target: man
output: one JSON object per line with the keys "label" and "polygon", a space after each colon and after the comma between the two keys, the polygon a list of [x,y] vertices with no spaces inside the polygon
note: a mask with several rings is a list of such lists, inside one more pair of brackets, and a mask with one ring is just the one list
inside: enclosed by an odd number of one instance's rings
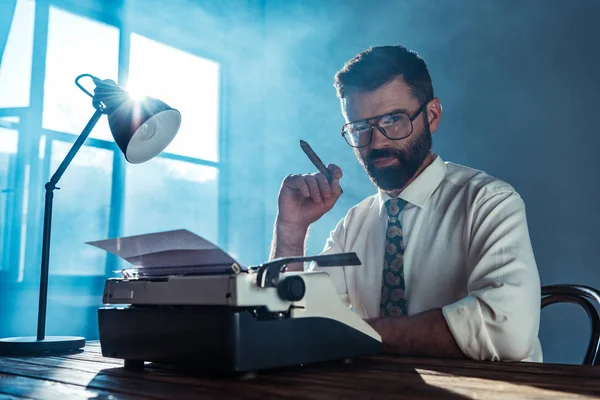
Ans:
{"label": "man", "polygon": [[[338,291],[345,301],[380,334],[386,352],[404,355],[511,361],[543,361],[538,336],[540,305],[540,281],[530,241],[523,201],[511,186],[480,171],[446,162],[432,152],[432,133],[438,129],[442,115],[440,100],[434,96],[431,80],[424,61],[416,54],[401,46],[374,47],[355,56],[335,75],[335,84],[345,122],[342,133],[379,192],[352,208],[331,233],[322,253],[356,252],[363,265],[327,269]],[[332,208],[340,195],[341,168],[328,165],[334,177],[330,185],[323,174],[289,175],[283,182],[279,195],[271,257],[302,256],[309,226]],[[288,269],[302,269],[301,264]]]}

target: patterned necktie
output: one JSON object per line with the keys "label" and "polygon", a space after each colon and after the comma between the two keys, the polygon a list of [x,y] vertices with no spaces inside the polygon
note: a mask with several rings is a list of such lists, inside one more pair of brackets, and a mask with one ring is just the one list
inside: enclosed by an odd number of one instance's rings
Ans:
{"label": "patterned necktie", "polygon": [[403,255],[404,250],[402,241],[403,235],[399,217],[401,211],[407,203],[406,201],[398,198],[394,198],[386,201],[385,205],[388,212],[388,222],[386,234],[385,252],[380,310],[382,316],[398,316],[407,315],[407,303],[405,293],[404,264]]}

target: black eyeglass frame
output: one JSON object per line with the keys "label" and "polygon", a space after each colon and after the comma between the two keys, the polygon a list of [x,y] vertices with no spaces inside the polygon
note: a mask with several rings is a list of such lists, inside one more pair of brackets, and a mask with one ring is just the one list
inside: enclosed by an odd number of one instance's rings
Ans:
{"label": "black eyeglass frame", "polygon": [[[371,143],[373,135],[373,128],[376,127],[384,136],[390,140],[401,140],[405,139],[410,136],[413,132],[414,128],[413,121],[418,117],[428,104],[432,100],[428,100],[422,104],[416,112],[411,116],[406,112],[402,110],[398,110],[390,112],[377,116],[372,117],[367,119],[352,121],[343,125],[341,132],[341,134],[349,145],[354,148],[363,148],[367,146]],[[392,138],[388,136],[383,127],[379,126],[380,120],[385,117],[394,114],[399,114],[400,112],[408,117],[411,124],[411,129],[408,135],[400,138]],[[369,141],[365,145],[361,146],[355,146],[351,144],[349,140],[346,136],[345,131],[346,127],[357,122],[363,122],[367,123],[370,127],[369,132]],[[376,119],[375,123],[371,123],[368,121]]]}

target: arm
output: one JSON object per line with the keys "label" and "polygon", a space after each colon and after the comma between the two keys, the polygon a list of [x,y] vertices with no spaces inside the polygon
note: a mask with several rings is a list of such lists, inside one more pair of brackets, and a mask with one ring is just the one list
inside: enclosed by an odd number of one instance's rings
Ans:
{"label": "arm", "polygon": [[507,190],[487,194],[479,203],[472,217],[470,243],[468,251],[468,267],[469,275],[467,285],[468,296],[452,304],[443,307],[442,311],[449,328],[463,353],[472,359],[502,361],[520,361],[529,357],[536,345],[539,325],[541,294],[540,281],[527,227],[524,203],[519,195],[513,191]]}
{"label": "arm", "polygon": [[[290,175],[284,179],[279,193],[278,204],[278,213],[274,227],[273,238],[271,246],[270,259],[294,256],[304,256],[305,247],[309,226],[332,208],[341,194],[339,179],[343,176],[340,168],[334,165],[329,165],[328,169],[332,172],[333,179],[330,185],[324,174],[320,173],[300,175]],[[304,266],[300,263],[287,265],[287,270],[294,271],[302,271]]]}
{"label": "arm", "polygon": [[531,354],[538,333],[540,306],[540,284],[526,223],[524,205],[520,197],[514,192],[507,191],[487,196],[481,200],[473,217],[468,262],[469,276],[467,286],[468,296],[454,303],[413,316],[380,318],[368,321],[382,337],[384,351],[402,355],[459,358],[465,357],[482,360],[522,360]]}
{"label": "arm", "polygon": [[[301,256],[305,256],[305,244],[308,237],[308,229],[301,226],[286,225],[285,223],[280,222],[276,222],[274,228],[272,244],[271,245],[270,260],[283,257]],[[287,271],[303,271],[303,263],[294,263],[287,266]]]}
{"label": "arm", "polygon": [[440,309],[433,309],[414,316],[400,317],[384,317],[372,319],[366,321],[382,336],[383,352],[401,355],[427,357],[458,358],[465,358],[451,333]]}

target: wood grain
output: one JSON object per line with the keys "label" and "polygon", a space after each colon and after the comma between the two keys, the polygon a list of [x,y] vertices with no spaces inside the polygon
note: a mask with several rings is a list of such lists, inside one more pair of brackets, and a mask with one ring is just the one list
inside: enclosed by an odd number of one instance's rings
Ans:
{"label": "wood grain", "polygon": [[0,400],[15,399],[60,399],[83,398],[98,398],[112,396],[112,399],[132,399],[135,397],[127,397],[113,394],[104,390],[90,390],[82,386],[66,384],[52,381],[42,381],[28,377],[16,375],[0,374]]}
{"label": "wood grain", "polygon": [[185,399],[210,398],[271,399],[285,397],[309,399],[366,399],[370,398],[385,399],[449,399],[583,399],[600,398],[600,369],[593,367],[528,363],[499,363],[458,360],[407,358],[381,356],[358,359],[350,363],[334,362],[262,372],[256,378],[245,380],[238,377],[207,376],[190,369],[148,364],[143,371],[124,370],[122,360],[102,357],[99,342],[89,342],[83,352],[60,356],[34,357],[0,357],[0,400],[7,398],[60,399],[83,398],[142,399]]}

